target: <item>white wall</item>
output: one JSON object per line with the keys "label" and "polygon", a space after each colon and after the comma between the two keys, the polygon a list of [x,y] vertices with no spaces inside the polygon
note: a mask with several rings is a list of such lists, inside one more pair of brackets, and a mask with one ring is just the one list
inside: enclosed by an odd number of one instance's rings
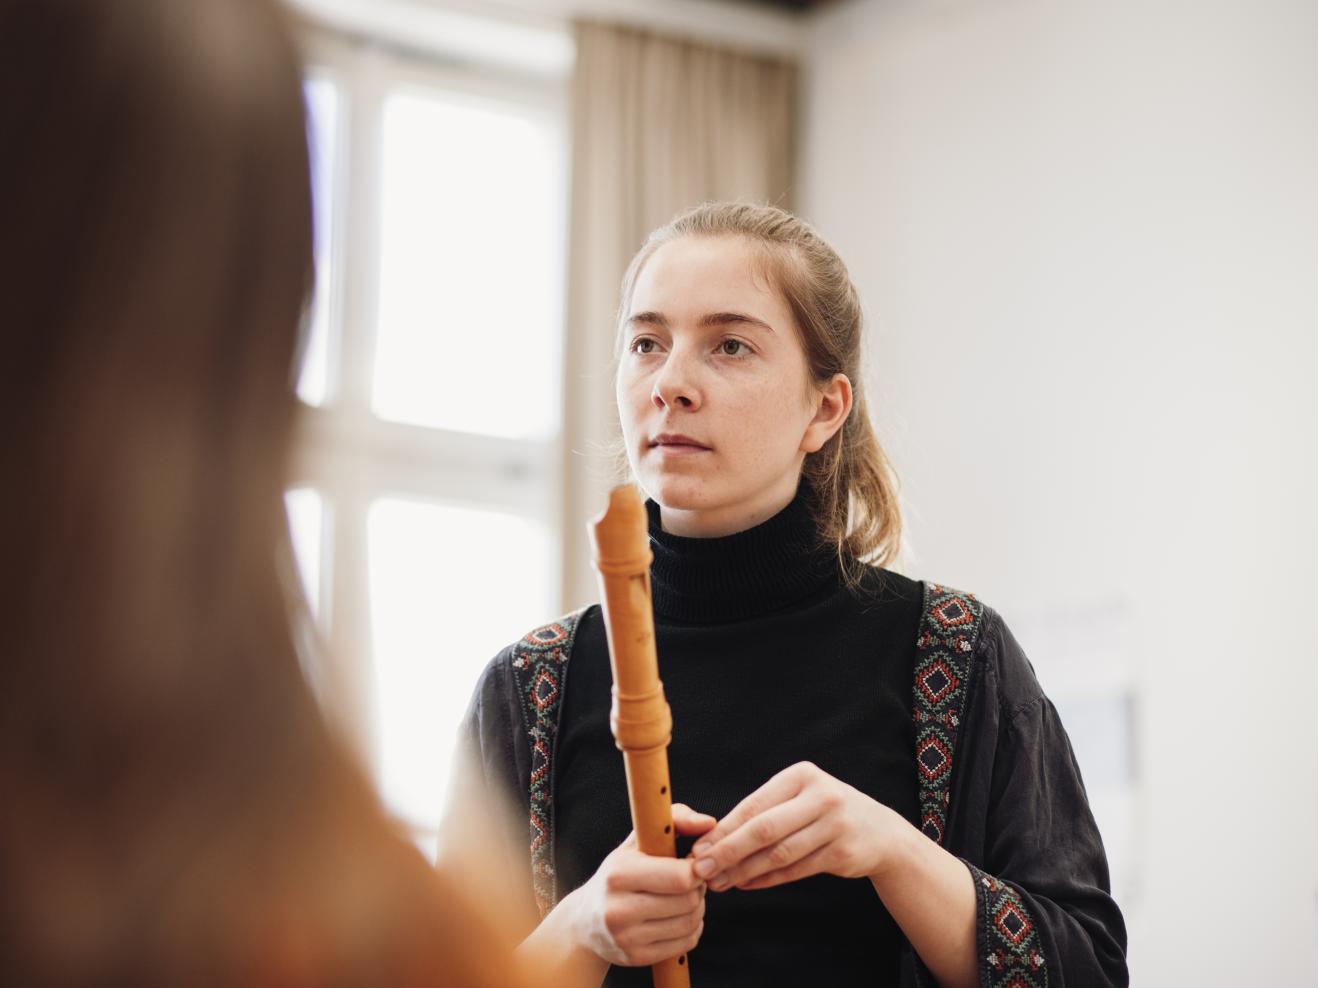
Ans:
{"label": "white wall", "polygon": [[1046,689],[1074,676],[1051,652],[1067,636],[1036,629],[1081,626],[1094,615],[1119,614],[1120,654],[1137,692],[1137,852],[1125,891],[1136,985],[1318,985],[1318,385],[1318,5],[1308,0],[1088,0],[853,0],[813,20],[800,202],[850,263],[872,318],[871,366],[878,416],[906,485],[913,572],[974,590],[1021,626]]}

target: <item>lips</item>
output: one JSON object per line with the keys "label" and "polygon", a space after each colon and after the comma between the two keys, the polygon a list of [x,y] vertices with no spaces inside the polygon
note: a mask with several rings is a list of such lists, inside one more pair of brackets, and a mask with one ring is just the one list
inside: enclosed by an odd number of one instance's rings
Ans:
{"label": "lips", "polygon": [[691,437],[680,434],[661,434],[654,437],[649,444],[651,448],[669,448],[674,449],[709,450],[708,446]]}

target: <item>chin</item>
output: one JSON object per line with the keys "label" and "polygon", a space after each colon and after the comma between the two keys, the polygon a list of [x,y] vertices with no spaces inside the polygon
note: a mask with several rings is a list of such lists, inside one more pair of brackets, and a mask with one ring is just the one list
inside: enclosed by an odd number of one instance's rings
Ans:
{"label": "chin", "polygon": [[677,511],[690,511],[708,508],[716,499],[710,496],[713,492],[707,482],[697,478],[665,474],[658,476],[640,475],[639,480],[640,485],[648,496],[665,509]]}

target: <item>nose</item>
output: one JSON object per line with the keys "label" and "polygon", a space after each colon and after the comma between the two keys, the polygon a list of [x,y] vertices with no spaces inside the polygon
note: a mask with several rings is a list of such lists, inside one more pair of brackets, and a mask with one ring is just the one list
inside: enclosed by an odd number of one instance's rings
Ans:
{"label": "nose", "polygon": [[655,376],[654,390],[649,394],[656,407],[669,411],[694,411],[700,407],[700,390],[697,386],[691,363],[680,350],[674,349]]}
{"label": "nose", "polygon": [[652,401],[659,409],[694,411],[701,406],[701,394],[696,380],[695,369],[691,365],[691,360],[679,349],[674,348],[655,377],[652,392]]}

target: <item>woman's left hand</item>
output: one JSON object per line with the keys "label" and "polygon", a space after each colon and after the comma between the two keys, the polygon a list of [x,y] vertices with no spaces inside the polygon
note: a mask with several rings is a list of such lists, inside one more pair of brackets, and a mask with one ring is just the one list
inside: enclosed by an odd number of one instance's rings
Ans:
{"label": "woman's left hand", "polygon": [[877,876],[891,859],[895,844],[913,829],[899,814],[806,761],[783,770],[746,798],[693,846],[696,874],[706,879],[711,890],[767,888],[821,873],[853,878]]}

